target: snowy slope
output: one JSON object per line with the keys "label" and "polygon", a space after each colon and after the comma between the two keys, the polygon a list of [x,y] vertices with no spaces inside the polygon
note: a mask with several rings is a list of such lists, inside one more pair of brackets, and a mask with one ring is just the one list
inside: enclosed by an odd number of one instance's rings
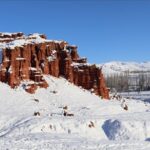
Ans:
{"label": "snowy slope", "polygon": [[[25,92],[21,86],[15,90],[10,88],[7,84],[0,83],[0,143],[1,149],[11,149],[15,150],[22,149],[58,149],[58,150],[62,149],[66,150],[89,149],[115,150],[120,149],[150,149],[150,104],[132,99],[126,100],[129,110],[125,111],[121,106],[121,101],[113,100],[103,100],[88,91],[73,85],[61,77],[59,79],[49,76],[45,76],[45,78],[49,84],[48,89],[38,89],[34,95]],[[63,116],[63,107],[68,105],[68,112],[74,114],[74,116]],[[40,112],[40,116],[33,116],[34,112]]]}
{"label": "snowy slope", "polygon": [[150,62],[144,62],[140,63],[134,62],[121,62],[113,61],[115,62],[110,62],[98,65],[98,66],[102,67],[103,71],[104,74],[107,75],[121,73],[127,71],[132,72],[145,71],[149,71],[150,73]]}

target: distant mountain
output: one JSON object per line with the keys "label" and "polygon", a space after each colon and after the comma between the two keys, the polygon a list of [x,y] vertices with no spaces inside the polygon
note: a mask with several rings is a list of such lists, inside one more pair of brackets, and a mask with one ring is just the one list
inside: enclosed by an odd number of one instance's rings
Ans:
{"label": "distant mountain", "polygon": [[115,89],[120,92],[131,91],[135,91],[139,90],[142,91],[149,90],[150,88],[150,62],[140,62],[142,63],[134,62],[127,62],[114,61],[106,63],[97,65],[98,66],[103,69],[102,70],[102,71],[106,79],[107,86],[111,89]]}
{"label": "distant mountain", "polygon": [[129,71],[131,73],[144,72],[150,72],[150,61],[148,62],[143,62],[139,63],[137,62],[123,62],[117,61],[113,61],[111,62],[110,62],[98,65],[100,67],[102,67],[102,70],[105,75],[118,74]]}

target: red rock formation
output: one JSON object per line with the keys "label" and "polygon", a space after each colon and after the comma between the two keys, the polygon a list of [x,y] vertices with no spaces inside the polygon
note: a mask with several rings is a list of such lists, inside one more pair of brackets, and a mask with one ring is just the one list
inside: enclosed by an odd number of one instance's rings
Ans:
{"label": "red rock formation", "polygon": [[46,36],[37,34],[26,36],[22,33],[8,34],[0,33],[0,47],[1,55],[2,59],[0,63],[0,81],[7,83],[13,88],[19,85],[23,81],[34,81],[25,86],[25,89],[27,92],[34,93],[38,86],[41,87],[47,88],[48,85],[43,77],[43,74],[48,74],[52,75],[56,77],[62,76],[71,82],[78,86],[81,86],[86,89],[90,90],[96,94],[101,96],[104,98],[109,99],[109,92],[105,84],[104,78],[102,72],[100,68],[96,67],[96,65],[91,65],[87,64],[87,58],[80,58],[77,52],[77,46],[70,46],[67,42],[63,41],[54,41],[46,40]]}

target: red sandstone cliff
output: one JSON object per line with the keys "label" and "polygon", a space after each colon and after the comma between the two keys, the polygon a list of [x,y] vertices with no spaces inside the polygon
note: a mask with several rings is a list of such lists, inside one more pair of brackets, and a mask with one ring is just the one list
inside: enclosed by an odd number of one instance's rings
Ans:
{"label": "red sandstone cliff", "polygon": [[27,80],[33,82],[28,82],[28,85],[25,86],[26,91],[31,92],[29,93],[34,93],[38,86],[46,88],[48,85],[43,77],[43,74],[48,74],[52,75],[56,77],[62,76],[71,82],[78,86],[81,86],[86,89],[90,90],[96,94],[101,96],[107,99],[109,98],[109,93],[105,83],[103,75],[101,69],[95,66],[96,65],[91,65],[87,64],[86,58],[80,58],[77,52],[77,46],[70,46],[67,42],[63,41],[55,41],[47,40],[45,35],[33,34],[26,36],[22,33],[15,33],[11,34],[5,33],[0,33],[0,81],[7,83],[13,88],[19,85],[21,81]]}

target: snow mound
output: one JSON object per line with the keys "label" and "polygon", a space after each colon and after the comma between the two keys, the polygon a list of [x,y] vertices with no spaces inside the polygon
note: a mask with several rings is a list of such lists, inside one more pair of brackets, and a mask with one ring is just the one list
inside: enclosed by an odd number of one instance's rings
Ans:
{"label": "snow mound", "polygon": [[146,140],[148,135],[148,137],[150,136],[150,132],[148,132],[148,129],[147,131],[149,124],[150,126],[150,122],[148,121],[129,121],[113,120],[110,119],[105,121],[103,126],[102,126],[104,130],[105,133],[110,140],[121,140],[119,141],[126,140]]}

